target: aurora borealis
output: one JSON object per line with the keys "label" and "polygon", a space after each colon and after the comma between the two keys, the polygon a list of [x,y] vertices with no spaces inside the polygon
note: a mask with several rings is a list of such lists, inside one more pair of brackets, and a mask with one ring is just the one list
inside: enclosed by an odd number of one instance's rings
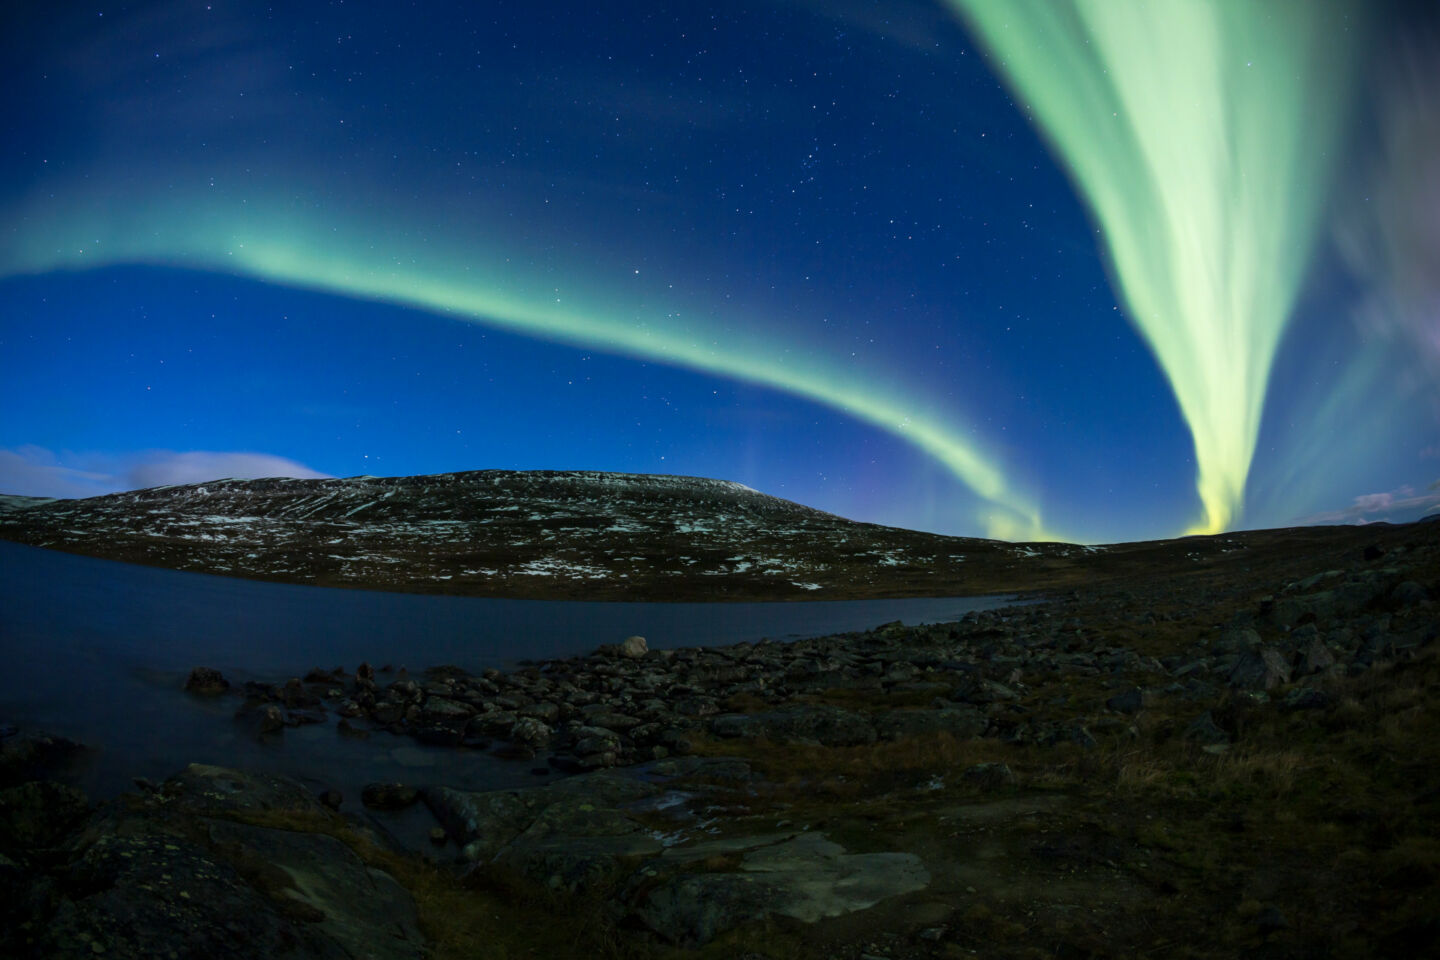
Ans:
{"label": "aurora borealis", "polygon": [[[0,447],[27,483],[72,485],[1,493],[101,492],[151,451],[248,451],[335,475],[508,467],[605,469],[716,475],[852,517],[954,533],[1099,541],[1288,523],[1331,514],[1397,519],[1369,505],[1426,512],[1440,464],[1435,365],[1418,346],[1437,326],[1412,278],[1435,231],[1388,229],[1425,176],[1367,154],[1368,117],[1384,113],[1396,139],[1421,118],[1378,75],[1399,35],[1433,74],[1424,9],[1407,5],[1062,2],[976,3],[779,3],[714,11],[656,5],[610,7],[303,5],[259,13],[237,5],[172,2],[55,13],[37,4],[8,13],[6,89],[16,90],[0,238]],[[1403,296],[1406,321],[1381,328],[1356,319]],[[1357,197],[1385,199],[1368,231],[1347,230]]]}
{"label": "aurora borealis", "polygon": [[1205,515],[1196,532],[1217,533],[1227,529],[1240,513],[1271,364],[1309,258],[1341,118],[1347,113],[1351,50],[1336,27],[1360,20],[1360,9],[1327,2],[1278,4],[1162,2],[1128,5],[1095,0],[1009,6],[972,0],[964,5],[1072,169],[1101,226],[1128,311],[1168,376],[1195,441],[1199,495]]}

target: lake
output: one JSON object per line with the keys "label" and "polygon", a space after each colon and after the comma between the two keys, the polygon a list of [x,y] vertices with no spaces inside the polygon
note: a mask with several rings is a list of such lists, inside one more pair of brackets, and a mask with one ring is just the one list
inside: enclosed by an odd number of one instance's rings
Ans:
{"label": "lake", "polygon": [[194,761],[290,774],[356,798],[363,783],[384,778],[484,790],[535,784],[530,765],[461,749],[427,747],[381,732],[365,742],[340,738],[331,723],[287,729],[276,743],[260,743],[241,733],[231,719],[239,699],[202,700],[182,692],[184,679],[194,665],[214,666],[236,685],[248,679],[279,681],[317,667],[401,664],[416,672],[444,663],[472,670],[510,665],[519,659],[571,656],[637,633],[658,649],[775,639],[786,640],[857,630],[900,619],[909,624],[954,621],[969,611],[995,608],[1011,601],[1001,597],[763,603],[610,603],[441,597],[278,584],[143,567],[0,541],[0,720],[68,736],[96,748],[77,778],[96,797],[126,789],[137,775],[159,781]]}

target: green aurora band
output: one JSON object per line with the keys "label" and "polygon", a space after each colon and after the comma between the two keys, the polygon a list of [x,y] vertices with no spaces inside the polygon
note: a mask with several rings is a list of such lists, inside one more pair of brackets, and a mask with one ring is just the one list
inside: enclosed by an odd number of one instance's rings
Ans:
{"label": "green aurora band", "polygon": [[1271,366],[1309,260],[1343,114],[1359,26],[1349,4],[1336,0],[948,0],[992,52],[1002,72],[1066,165],[1104,234],[1113,274],[1131,318],[1160,362],[1193,436],[1202,519],[1190,532],[1217,533],[1239,522]]}
{"label": "green aurora band", "polygon": [[[977,519],[990,537],[1014,540],[1063,540],[1043,527],[1037,508],[1011,486],[997,462],[952,416],[936,417],[899,383],[885,383],[877,370],[846,369],[835,359],[719,319],[681,321],[676,311],[614,285],[581,288],[585,278],[569,275],[558,292],[554,276],[532,268],[527,276],[523,254],[479,243],[473,235],[440,237],[412,210],[371,208],[365,216],[327,214],[322,200],[279,201],[258,192],[226,197],[117,179],[101,185],[97,176],[33,195],[7,214],[12,230],[0,238],[0,274],[30,274],[128,264],[163,264],[249,277],[273,283],[448,314],[474,322],[585,347],[596,348],[758,384],[817,402],[901,437],[935,459],[983,500]],[[292,197],[324,197],[324,191],[305,192],[302,178],[288,177]]]}

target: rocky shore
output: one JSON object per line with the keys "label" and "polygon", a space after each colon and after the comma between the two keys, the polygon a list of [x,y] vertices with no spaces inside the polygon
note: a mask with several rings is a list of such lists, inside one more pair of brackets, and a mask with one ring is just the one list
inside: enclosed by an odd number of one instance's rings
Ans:
{"label": "rocky shore", "polygon": [[[1433,523],[1393,532],[1364,548],[1221,577],[1131,581],[931,626],[885,625],[869,631],[788,643],[655,651],[635,636],[583,656],[473,674],[445,665],[414,674],[389,668],[317,669],[283,682],[237,684],[199,667],[187,683],[195,696],[234,698],[238,724],[266,739],[298,724],[333,723],[338,737],[408,737],[445,749],[494,752],[533,767],[535,788],[474,793],[437,783],[373,784],[355,798],[277,778],[199,765],[97,807],[55,778],[79,746],[5,729],[0,755],[0,889],[7,912],[0,954],[22,956],[393,957],[499,955],[836,957],[1419,956],[1440,932],[1440,730],[1431,694],[1440,677],[1440,556]],[[435,821],[429,851],[403,850],[388,825],[423,808]]]}

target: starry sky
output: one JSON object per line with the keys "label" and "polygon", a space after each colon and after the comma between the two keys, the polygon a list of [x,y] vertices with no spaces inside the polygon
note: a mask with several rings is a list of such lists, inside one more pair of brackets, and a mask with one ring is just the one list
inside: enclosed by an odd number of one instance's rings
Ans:
{"label": "starry sky", "polygon": [[610,470],[722,477],[852,518],[956,534],[1104,542],[1307,522],[1405,521],[1440,509],[1440,37],[1433,4],[1322,1],[781,0],[741,4],[299,2],[275,5],[167,0],[124,5],[7,3],[0,37],[7,147],[0,160],[0,492],[65,497],[222,476],[409,474],[485,468]]}

